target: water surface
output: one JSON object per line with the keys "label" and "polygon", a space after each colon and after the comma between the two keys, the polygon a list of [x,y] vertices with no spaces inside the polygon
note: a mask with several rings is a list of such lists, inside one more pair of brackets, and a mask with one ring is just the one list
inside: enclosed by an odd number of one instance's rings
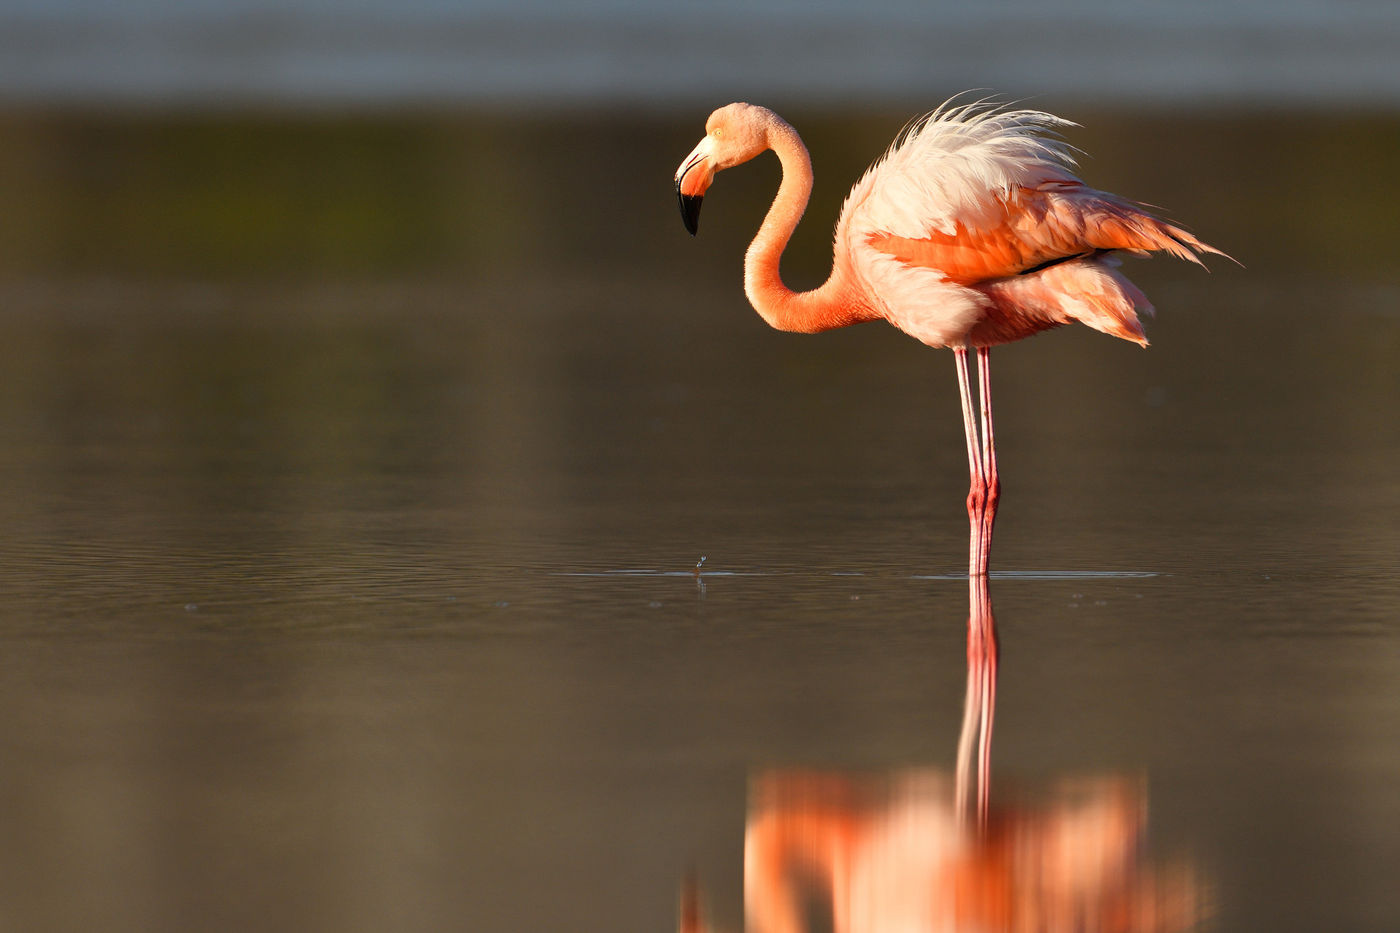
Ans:
{"label": "water surface", "polygon": [[[777,175],[771,164],[720,178],[695,241],[680,231],[669,180],[704,114],[537,123],[459,113],[385,118],[11,113],[0,122],[0,479],[0,746],[1,922],[19,929],[669,929],[686,872],[701,874],[716,921],[738,930],[748,781],[778,768],[875,777],[953,767],[966,675],[966,463],[951,360],[877,324],[805,339],[767,331],[742,300],[739,257]],[[1012,801],[1085,776],[1143,787],[1150,857],[1191,867],[1210,889],[1213,930],[1392,930],[1396,923],[1400,643],[1397,277],[1386,235],[1397,208],[1393,119],[1342,116],[1310,128],[1254,114],[1196,118],[1077,112],[1090,181],[1162,205],[1246,266],[1129,263],[1160,309],[1148,352],[1085,330],[1053,332],[993,354],[1003,498],[990,580],[1002,649],[993,762],[996,799]],[[820,190],[786,269],[793,283],[816,282],[843,189],[908,114],[793,113],[814,148]]]}

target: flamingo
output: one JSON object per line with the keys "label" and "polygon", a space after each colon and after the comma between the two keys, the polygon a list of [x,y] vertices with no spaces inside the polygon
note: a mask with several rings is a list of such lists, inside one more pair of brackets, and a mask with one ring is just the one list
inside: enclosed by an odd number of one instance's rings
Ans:
{"label": "flamingo", "polygon": [[[683,223],[693,236],[697,231],[701,203],[716,174],[773,149],[783,169],[779,189],[745,256],[744,285],[748,300],[767,323],[778,330],[813,333],[881,318],[929,346],[954,350],[969,464],[970,575],[984,575],[1000,485],[996,461],[990,382],[989,348],[1075,321],[1145,347],[1147,343],[1137,312],[1153,311],[1146,297],[1119,270],[1118,251],[1140,255],[1158,251],[1202,265],[1198,253],[1226,255],[1183,229],[1153,216],[1140,204],[1089,187],[1071,172],[1075,160],[1057,130],[1075,124],[1047,113],[986,102],[956,103],[956,98],[909,125],[850,191],[836,223],[832,269],[824,285],[798,293],[784,286],[779,269],[782,254],[806,207],[814,182],[809,152],[793,127],[768,108],[738,101],[715,110],[706,121],[706,135],[676,170],[675,182]],[[972,400],[968,355],[976,349],[980,431]]]}

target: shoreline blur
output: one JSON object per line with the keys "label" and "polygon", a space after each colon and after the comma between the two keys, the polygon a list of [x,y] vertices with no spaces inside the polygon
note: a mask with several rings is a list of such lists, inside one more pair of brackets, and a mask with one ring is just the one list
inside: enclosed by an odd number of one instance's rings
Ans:
{"label": "shoreline blur", "polygon": [[533,109],[587,105],[651,108],[756,96],[778,104],[917,102],[930,108],[957,91],[978,87],[1016,99],[1052,99],[1154,107],[1394,108],[1400,105],[1400,72],[1392,66],[1400,43],[1400,8],[1388,2],[1181,4],[1127,10],[1098,0],[972,5],[885,2],[852,8],[836,3],[793,4],[782,1],[707,4],[705,10],[621,0],[584,4],[545,0],[525,4],[483,0],[457,6],[426,0],[348,8],[318,0],[285,3],[154,0],[116,5],[91,0],[0,2],[0,101],[11,105],[244,107],[492,106]]}
{"label": "shoreline blur", "polygon": [[[669,177],[709,112],[700,106],[663,115],[586,113],[531,117],[468,109],[399,113],[209,113],[185,111],[37,111],[0,108],[0,282],[305,280],[535,282],[542,267],[557,281],[630,281],[640,264],[684,281],[733,288],[743,251],[773,190],[775,165],[733,174],[707,207],[710,222],[694,245],[679,231]],[[1400,209],[1400,177],[1391,169],[1400,136],[1400,119],[1387,114],[1330,115],[1303,122],[1283,114],[1255,111],[1193,115],[1045,104],[1078,124],[1063,135],[1081,151],[1079,174],[1089,183],[1156,206],[1238,258],[1246,272],[1215,263],[1215,289],[1234,279],[1283,287],[1291,280],[1393,288],[1400,280],[1389,254],[1391,220]],[[807,140],[818,176],[812,202],[783,262],[794,288],[817,285],[830,267],[830,233],[846,191],[916,111],[885,106],[868,110],[808,107],[784,112]],[[1133,263],[1135,277],[1168,272],[1163,263]]]}

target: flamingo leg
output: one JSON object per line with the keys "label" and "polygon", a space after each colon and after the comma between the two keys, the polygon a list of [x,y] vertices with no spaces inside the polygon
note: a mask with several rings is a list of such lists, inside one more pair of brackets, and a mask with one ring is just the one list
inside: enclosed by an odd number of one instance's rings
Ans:
{"label": "flamingo leg", "polygon": [[978,351],[979,390],[981,407],[982,447],[982,471],[987,487],[987,507],[994,514],[1000,491],[995,448],[991,395],[990,370],[990,349],[982,346]]}
{"label": "flamingo leg", "polygon": [[986,563],[985,552],[989,542],[984,542],[983,517],[987,486],[983,468],[984,460],[978,434],[978,424],[972,399],[972,389],[968,363],[968,351],[964,348],[956,348],[954,352],[966,439],[970,478],[970,486],[966,502],[970,524],[969,575],[974,578],[980,574],[984,574]]}
{"label": "flamingo leg", "polygon": [[981,470],[980,445],[977,434],[977,425],[972,404],[967,349],[958,347],[954,352],[966,438],[970,473],[975,489]]}
{"label": "flamingo leg", "polygon": [[[968,685],[956,767],[955,797],[958,812],[970,819],[975,812],[978,826],[986,826],[990,795],[990,766],[998,658],[998,647],[989,594],[987,570],[994,520],[1000,490],[995,451],[988,348],[977,348],[978,408],[974,408],[967,349],[954,349],[969,461],[970,485],[967,501],[970,531],[969,562]],[[976,790],[975,811],[972,804],[974,783]]]}
{"label": "flamingo leg", "polygon": [[984,493],[980,517],[982,546],[981,561],[981,572],[985,574],[989,557],[996,511],[1000,495],[1000,484],[997,466],[991,395],[990,366],[990,350],[984,346],[977,350],[981,423],[981,462]]}
{"label": "flamingo leg", "polygon": [[970,482],[967,504],[970,526],[969,575],[974,578],[986,574],[996,507],[1000,492],[995,452],[990,387],[989,349],[978,347],[978,390],[980,405],[980,439],[978,417],[972,401],[972,389],[966,348],[959,348],[954,350],[968,453]]}

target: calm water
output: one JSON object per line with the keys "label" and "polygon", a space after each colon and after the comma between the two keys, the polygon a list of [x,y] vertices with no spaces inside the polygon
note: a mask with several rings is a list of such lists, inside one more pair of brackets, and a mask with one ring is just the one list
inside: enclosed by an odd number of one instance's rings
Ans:
{"label": "calm water", "polygon": [[[739,258],[777,176],[770,163],[719,180],[696,241],[682,233],[669,180],[704,114],[533,122],[454,114],[397,118],[10,114],[0,122],[0,666],[0,927],[28,930],[659,930],[673,928],[682,880],[693,869],[719,926],[739,930],[748,787],[802,769],[836,786],[943,786],[957,750],[967,672],[966,470],[951,360],[879,325],[805,338],[768,332],[742,299]],[[1065,781],[1087,781],[1147,810],[1141,864],[1190,882],[1211,930],[1392,931],[1400,922],[1400,581],[1399,273],[1392,259],[1400,121],[1356,115],[1298,123],[1249,113],[1192,118],[1075,112],[1090,181],[1162,205],[1246,265],[1129,264],[1160,309],[1148,352],[1085,330],[1054,332],[993,354],[1004,493],[989,583],[1002,646],[993,749],[993,807],[1009,827],[1049,826]],[[908,113],[792,113],[815,153],[819,194],[787,267],[795,284],[818,279],[839,198]]]}

